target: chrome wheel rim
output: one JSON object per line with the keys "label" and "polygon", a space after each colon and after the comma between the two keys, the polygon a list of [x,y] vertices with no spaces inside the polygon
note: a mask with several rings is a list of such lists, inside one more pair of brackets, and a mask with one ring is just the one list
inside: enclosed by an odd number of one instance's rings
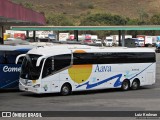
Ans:
{"label": "chrome wheel rim", "polygon": [[68,93],[69,91],[68,87],[64,86],[62,90],[63,90],[64,93]]}
{"label": "chrome wheel rim", "polygon": [[127,90],[128,88],[128,83],[126,81],[123,85],[124,90]]}
{"label": "chrome wheel rim", "polygon": [[133,82],[132,86],[134,87],[132,88],[137,88],[138,86],[137,82]]}

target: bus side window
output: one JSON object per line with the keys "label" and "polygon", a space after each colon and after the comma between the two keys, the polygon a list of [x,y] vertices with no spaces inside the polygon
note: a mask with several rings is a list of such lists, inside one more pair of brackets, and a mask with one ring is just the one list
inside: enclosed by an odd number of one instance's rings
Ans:
{"label": "bus side window", "polygon": [[16,57],[12,54],[15,54],[11,51],[7,51],[6,54],[7,64],[15,64],[15,61]]}
{"label": "bus side window", "polygon": [[54,56],[54,71],[57,71],[69,66],[70,66],[71,62],[71,54],[62,54],[64,55],[60,55]]}
{"label": "bus side window", "polygon": [[93,54],[95,53],[75,53],[73,54],[74,58],[73,63],[74,65],[83,64],[96,64],[97,61],[95,60],[98,60],[94,58],[97,57]]}
{"label": "bus side window", "polygon": [[53,72],[52,67],[52,61],[51,57],[50,57],[46,59],[43,70],[42,77],[43,78],[49,75]]}
{"label": "bus side window", "polygon": [[5,64],[6,63],[5,58],[5,53],[6,52],[2,51],[0,53],[0,64]]}
{"label": "bus side window", "polygon": [[65,54],[63,55],[59,55],[52,57],[47,58],[45,62],[43,70],[42,77],[43,78],[53,73],[69,66],[70,66],[71,62],[71,54]]}
{"label": "bus side window", "polygon": [[[15,51],[8,51],[7,53],[6,51],[6,55],[7,63],[10,64],[15,64],[16,57],[20,54],[23,54],[21,52]],[[18,62],[18,64],[22,64],[23,58],[25,57],[21,57]]]}

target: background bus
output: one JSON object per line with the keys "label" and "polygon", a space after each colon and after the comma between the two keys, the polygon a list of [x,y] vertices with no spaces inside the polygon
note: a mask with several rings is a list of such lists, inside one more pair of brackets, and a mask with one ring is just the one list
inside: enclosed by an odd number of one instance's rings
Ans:
{"label": "background bus", "polygon": [[[21,54],[23,54],[27,52],[29,52],[27,51],[33,48],[33,46],[25,45],[19,45],[15,46],[7,45],[0,45],[0,88],[18,88],[18,83],[19,75],[21,67],[21,64],[15,64],[16,57]],[[22,58],[20,61],[22,62]]]}
{"label": "background bus", "polygon": [[[155,76],[156,72],[155,71],[156,67],[155,50],[148,48],[104,48],[87,46],[78,46],[68,47],[63,45],[61,46],[56,46],[52,47],[48,46],[38,48],[30,50],[25,56],[24,60],[22,64],[22,67],[20,75],[19,86],[20,90],[24,91],[28,91],[36,93],[50,93],[59,92],[63,95],[67,95],[74,91],[90,90],[112,88],[122,88],[122,90],[127,90],[131,88],[133,89],[137,89],[141,86],[147,85],[151,85],[155,83]],[[18,55],[16,62],[20,57]]]}

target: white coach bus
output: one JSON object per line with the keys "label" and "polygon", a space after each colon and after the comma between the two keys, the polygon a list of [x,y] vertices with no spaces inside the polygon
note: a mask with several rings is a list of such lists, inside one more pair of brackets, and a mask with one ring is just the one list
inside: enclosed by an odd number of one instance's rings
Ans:
{"label": "white coach bus", "polygon": [[59,92],[63,95],[69,95],[73,91],[80,91],[101,89],[112,88],[120,88],[123,90],[133,89],[137,89],[141,86],[147,85],[151,85],[155,83],[156,69],[156,62],[155,53],[153,49],[147,48],[108,48],[85,46],[65,46],[47,46],[35,48],[31,50],[26,54],[19,55],[16,60],[17,63],[20,57],[25,56],[22,65],[19,82],[19,88],[23,91],[27,91],[39,94],[42,93],[54,93]]}

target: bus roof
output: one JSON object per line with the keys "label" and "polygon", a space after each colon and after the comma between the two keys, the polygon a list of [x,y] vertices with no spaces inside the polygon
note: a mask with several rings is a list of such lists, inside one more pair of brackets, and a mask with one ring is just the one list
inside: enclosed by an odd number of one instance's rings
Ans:
{"label": "bus roof", "polygon": [[77,50],[81,50],[87,53],[100,52],[118,52],[116,53],[121,52],[154,52],[156,51],[152,48],[135,48],[119,47],[110,47],[112,48],[104,47],[97,47],[93,46],[81,45],[57,45],[53,46],[49,46],[37,47],[29,51],[28,50],[28,54],[35,54],[47,56],[50,56],[62,54],[68,54],[72,52],[70,51],[75,52]]}
{"label": "bus roof", "polygon": [[0,45],[0,51],[11,51],[22,50],[22,51],[26,49],[31,49],[35,47],[36,46],[28,45],[15,45],[17,46],[9,45]]}

